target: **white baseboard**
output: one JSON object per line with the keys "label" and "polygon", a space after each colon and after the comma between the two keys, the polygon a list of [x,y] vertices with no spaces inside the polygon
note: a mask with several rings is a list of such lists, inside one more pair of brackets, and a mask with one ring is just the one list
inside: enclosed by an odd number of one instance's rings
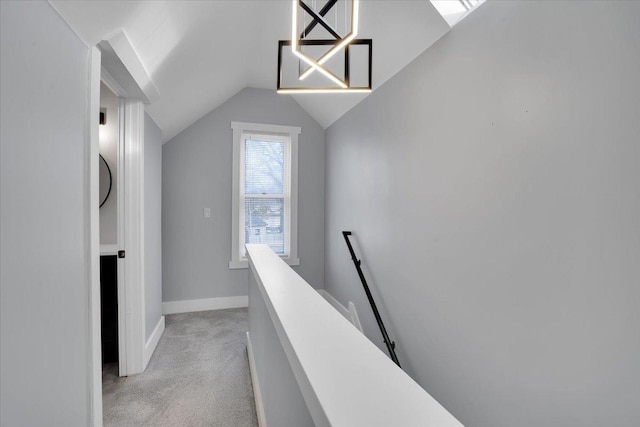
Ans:
{"label": "white baseboard", "polygon": [[194,312],[200,311],[215,310],[234,308],[247,307],[248,305],[248,296],[236,296],[232,297],[213,298],[203,299],[187,300],[162,302],[162,311],[164,315],[171,314]]}
{"label": "white baseboard", "polygon": [[143,371],[145,370],[148,364],[150,359],[154,352],[163,333],[165,329],[165,317],[161,316],[153,332],[147,341],[145,346],[144,353],[144,358]]}
{"label": "white baseboard", "polygon": [[267,427],[266,421],[259,383],[255,363],[249,332],[247,332],[247,350],[249,362],[250,371],[254,395],[258,424],[259,427]]}

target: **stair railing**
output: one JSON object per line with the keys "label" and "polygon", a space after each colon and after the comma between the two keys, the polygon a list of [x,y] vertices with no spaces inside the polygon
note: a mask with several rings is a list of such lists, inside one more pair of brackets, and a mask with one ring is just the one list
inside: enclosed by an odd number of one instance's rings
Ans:
{"label": "stair railing", "polygon": [[395,352],[395,342],[390,340],[382,319],[368,285],[365,277],[361,268],[361,260],[357,259],[357,257],[350,241],[349,237],[353,233],[350,231],[343,231],[342,233],[347,245],[353,261],[371,307],[374,315],[382,334],[384,342],[389,352],[391,359],[400,367],[399,361]]}

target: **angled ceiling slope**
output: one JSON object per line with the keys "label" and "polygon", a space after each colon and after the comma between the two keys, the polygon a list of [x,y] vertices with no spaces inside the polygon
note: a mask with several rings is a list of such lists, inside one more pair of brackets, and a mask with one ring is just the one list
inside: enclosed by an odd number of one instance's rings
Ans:
{"label": "angled ceiling slope", "polygon": [[[96,45],[120,29],[124,30],[161,95],[147,110],[162,129],[165,142],[244,88],[253,87],[275,90],[278,40],[290,38],[291,2],[282,0],[226,1],[96,1],[86,2],[50,0],[51,4],[87,45]],[[373,90],[379,87],[430,46],[451,28],[428,0],[362,0],[360,8],[360,29],[358,37],[373,39]],[[306,94],[292,96],[316,121],[326,128],[361,101],[368,94]]]}

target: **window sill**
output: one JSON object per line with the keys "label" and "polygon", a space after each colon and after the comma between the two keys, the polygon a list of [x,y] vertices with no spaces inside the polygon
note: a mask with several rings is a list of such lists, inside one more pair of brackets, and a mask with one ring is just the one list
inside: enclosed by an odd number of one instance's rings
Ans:
{"label": "window sill", "polygon": [[[248,269],[248,259],[243,260],[234,260],[229,262],[229,269]],[[279,257],[290,266],[299,266],[300,262],[299,258]]]}

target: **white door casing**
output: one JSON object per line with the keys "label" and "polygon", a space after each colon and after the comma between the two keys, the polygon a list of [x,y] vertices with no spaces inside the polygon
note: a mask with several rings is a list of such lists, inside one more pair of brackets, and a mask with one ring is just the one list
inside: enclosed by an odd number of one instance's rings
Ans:
{"label": "white door casing", "polygon": [[[118,173],[118,249],[125,250],[126,257],[118,260],[118,321],[120,353],[120,375],[129,375],[142,372],[145,368],[145,329],[143,216],[144,212],[143,182],[144,172],[144,105],[142,100],[149,102],[159,96],[157,90],[125,34],[120,30],[107,40],[93,46],[88,46],[87,67],[87,100],[85,133],[87,142],[85,153],[85,190],[89,196],[84,209],[86,217],[86,252],[87,256],[86,275],[89,288],[87,306],[87,320],[89,324],[89,342],[87,350],[88,425],[98,427],[103,426],[102,385],[100,271],[99,191],[99,128],[100,84],[102,80],[121,100],[119,110]],[[133,72],[112,75],[107,70],[116,63]],[[103,52],[100,47],[104,43],[109,44],[107,51]]]}
{"label": "white door casing", "polygon": [[144,105],[141,101],[131,98],[118,82],[102,67],[102,80],[119,98],[119,120],[117,182],[117,245],[119,251],[124,251],[124,257],[117,260],[118,326],[119,376],[125,376],[136,374],[144,371],[145,323],[143,249],[143,216],[144,199],[142,190],[144,173],[143,167],[144,151]]}

